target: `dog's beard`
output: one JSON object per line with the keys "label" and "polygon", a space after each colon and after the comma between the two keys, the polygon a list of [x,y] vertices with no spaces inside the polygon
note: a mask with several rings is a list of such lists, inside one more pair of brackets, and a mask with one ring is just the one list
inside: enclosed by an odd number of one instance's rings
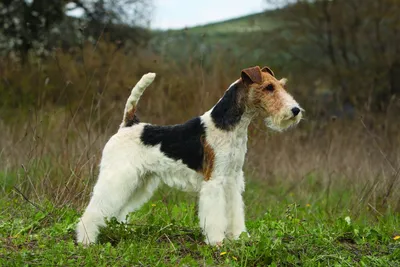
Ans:
{"label": "dog's beard", "polygon": [[302,114],[300,113],[295,117],[291,115],[283,114],[281,114],[273,116],[268,117],[264,119],[265,125],[269,128],[275,131],[281,132],[287,129],[295,126],[299,123],[302,118]]}

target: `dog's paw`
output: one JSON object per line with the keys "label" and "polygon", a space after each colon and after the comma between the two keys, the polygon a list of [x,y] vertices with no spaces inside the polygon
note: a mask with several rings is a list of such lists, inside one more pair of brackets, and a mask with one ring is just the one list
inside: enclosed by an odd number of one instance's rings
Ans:
{"label": "dog's paw", "polygon": [[89,239],[87,235],[82,235],[84,236],[78,236],[77,240],[76,241],[77,244],[79,245],[79,244],[86,248],[90,246],[90,245],[94,243],[95,242],[93,242]]}
{"label": "dog's paw", "polygon": [[223,242],[221,240],[220,242],[216,242],[215,246],[219,248],[223,246]]}
{"label": "dog's paw", "polygon": [[205,242],[207,245],[218,247],[218,248],[223,246],[223,240],[218,240],[220,239],[214,240],[212,240],[206,239]]}
{"label": "dog's paw", "polygon": [[223,245],[223,241],[213,242],[208,242],[206,241],[205,243],[210,246],[213,246],[217,248],[221,248]]}

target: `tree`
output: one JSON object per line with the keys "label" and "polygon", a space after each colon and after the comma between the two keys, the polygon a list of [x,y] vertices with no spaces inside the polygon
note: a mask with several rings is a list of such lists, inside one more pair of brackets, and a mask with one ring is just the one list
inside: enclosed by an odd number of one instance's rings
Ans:
{"label": "tree", "polygon": [[[329,78],[333,86],[335,95],[340,103],[349,102],[359,107],[380,109],[384,109],[393,94],[400,94],[398,77],[394,77],[399,73],[400,52],[400,1],[394,0],[320,0],[310,1],[302,0],[292,1],[282,0],[279,4],[286,4],[284,15],[285,23],[283,27],[290,30],[291,34],[281,41],[289,44],[288,49],[309,68],[322,70],[323,74]],[[297,47],[307,47],[314,53],[298,53]],[[321,55],[320,60],[316,59],[313,55]],[[266,0],[270,2],[278,2]]]}
{"label": "tree", "polygon": [[0,3],[0,46],[1,49],[10,49],[18,51],[23,55],[37,43],[44,43],[46,34],[54,24],[60,22],[63,18],[64,14],[63,9],[63,0],[55,0],[51,1],[41,0],[26,1],[22,0],[2,0]]}
{"label": "tree", "polygon": [[[7,52],[12,51],[17,51],[23,59],[31,48],[49,48],[49,41],[52,30],[64,23],[67,16],[66,13],[77,10],[80,17],[87,25],[88,31],[88,35],[95,35],[94,38],[98,38],[102,31],[111,28],[115,29],[111,33],[115,32],[121,34],[113,39],[117,39],[127,36],[133,39],[139,39],[142,37],[139,33],[138,27],[142,27],[148,24],[151,8],[151,0],[54,0],[50,1],[46,0],[1,0],[0,5],[0,49]],[[74,19],[70,18],[66,23],[71,23]],[[133,34],[128,31],[132,30]]]}
{"label": "tree", "polygon": [[75,8],[83,10],[83,16],[86,22],[86,33],[96,39],[103,34],[107,34],[110,41],[121,41],[130,40],[137,44],[140,41],[147,38],[146,32],[141,29],[148,26],[150,22],[152,8],[151,1],[147,0],[98,0],[94,1],[88,0],[72,0],[73,4],[75,4]]}

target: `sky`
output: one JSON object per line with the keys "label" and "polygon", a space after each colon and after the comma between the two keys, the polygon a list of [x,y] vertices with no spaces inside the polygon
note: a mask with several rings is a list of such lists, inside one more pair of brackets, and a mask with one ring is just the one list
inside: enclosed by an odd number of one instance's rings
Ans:
{"label": "sky", "polygon": [[155,9],[153,15],[153,19],[151,23],[151,28],[158,29],[177,29],[210,23],[229,19],[260,12],[266,9],[267,5],[265,0],[154,0],[154,5]]}

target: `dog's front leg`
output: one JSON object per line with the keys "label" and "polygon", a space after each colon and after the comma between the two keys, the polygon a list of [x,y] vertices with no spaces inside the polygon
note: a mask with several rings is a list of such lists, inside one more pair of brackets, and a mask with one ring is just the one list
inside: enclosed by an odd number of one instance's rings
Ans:
{"label": "dog's front leg", "polygon": [[199,204],[199,212],[200,226],[202,229],[205,236],[205,241],[207,244],[220,246],[225,236],[225,232],[227,227],[226,208],[226,203],[224,189],[224,183],[225,177],[218,176],[220,177],[211,177],[211,179],[207,181],[203,181],[202,186],[200,191]]}
{"label": "dog's front leg", "polygon": [[243,171],[240,171],[237,176],[227,180],[227,184],[225,188],[226,195],[227,201],[227,212],[228,218],[227,235],[229,238],[238,239],[241,233],[246,232],[245,219],[244,209],[244,205],[242,197],[242,193],[244,192],[244,178]]}

